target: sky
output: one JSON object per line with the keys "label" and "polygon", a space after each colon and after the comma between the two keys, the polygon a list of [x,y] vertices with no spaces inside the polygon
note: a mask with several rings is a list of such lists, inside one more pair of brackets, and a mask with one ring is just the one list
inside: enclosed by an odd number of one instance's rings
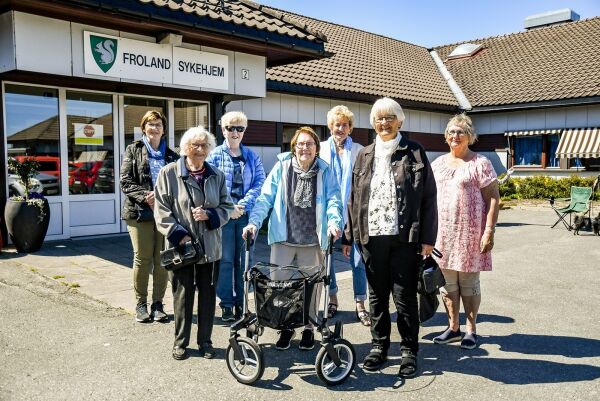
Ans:
{"label": "sky", "polygon": [[409,0],[273,0],[255,0],[260,3],[284,10],[315,18],[348,26],[426,47],[448,44],[524,31],[523,24],[525,18],[532,15],[565,8],[569,8],[579,14],[581,19],[600,16],[600,0]]}

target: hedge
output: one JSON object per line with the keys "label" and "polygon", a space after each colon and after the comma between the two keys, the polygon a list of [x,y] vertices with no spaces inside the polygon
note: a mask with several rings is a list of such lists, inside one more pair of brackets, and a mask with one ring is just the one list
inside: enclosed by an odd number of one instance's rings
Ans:
{"label": "hedge", "polygon": [[[556,198],[569,198],[571,186],[591,187],[596,177],[581,177],[574,175],[574,176],[556,179],[546,176],[537,176],[522,178],[511,178],[506,182],[499,186],[500,195],[503,200],[516,199],[546,199],[552,196]],[[595,199],[600,199],[600,191],[595,192]]]}

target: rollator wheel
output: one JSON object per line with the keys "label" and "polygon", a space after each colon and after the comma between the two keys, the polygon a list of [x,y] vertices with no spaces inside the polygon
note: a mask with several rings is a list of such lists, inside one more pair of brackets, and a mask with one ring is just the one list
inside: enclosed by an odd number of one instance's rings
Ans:
{"label": "rollator wheel", "polygon": [[226,361],[229,370],[238,382],[245,384],[252,384],[261,378],[264,372],[265,367],[263,354],[256,342],[249,338],[243,337],[238,337],[237,341],[244,359],[241,361],[235,359],[235,353],[233,347],[229,345],[226,352]]}
{"label": "rollator wheel", "polygon": [[338,385],[344,382],[352,372],[356,362],[355,352],[351,343],[344,339],[338,339],[333,346],[337,353],[342,363],[338,368],[328,354],[325,347],[321,347],[317,355],[315,368],[317,375],[321,381],[330,386]]}

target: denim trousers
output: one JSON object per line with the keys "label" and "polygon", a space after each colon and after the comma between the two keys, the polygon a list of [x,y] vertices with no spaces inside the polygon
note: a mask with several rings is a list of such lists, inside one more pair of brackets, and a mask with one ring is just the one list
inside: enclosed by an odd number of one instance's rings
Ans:
{"label": "denim trousers", "polygon": [[[245,242],[242,237],[242,230],[248,223],[248,217],[247,213],[237,219],[230,219],[228,223],[222,227],[222,257],[220,261],[220,267],[219,278],[217,288],[217,295],[220,300],[220,307],[224,307],[243,306],[244,290],[243,273],[245,269]],[[252,249],[250,255],[250,266],[252,266]]]}
{"label": "denim trousers", "polygon": [[[353,243],[349,262],[352,268],[354,299],[356,301],[365,301],[367,298],[367,281],[365,267],[357,244]],[[337,295],[338,289],[335,272],[335,263],[333,257],[332,259],[331,274],[330,295]],[[336,244],[339,244],[339,240]]]}

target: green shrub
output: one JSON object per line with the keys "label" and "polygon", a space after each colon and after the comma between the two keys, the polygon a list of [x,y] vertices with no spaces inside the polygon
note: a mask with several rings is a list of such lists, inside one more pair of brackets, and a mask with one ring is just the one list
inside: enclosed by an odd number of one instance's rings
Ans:
{"label": "green shrub", "polygon": [[[591,187],[596,177],[585,178],[574,175],[574,176],[557,179],[554,179],[547,176],[537,176],[522,178],[512,178],[499,187],[500,195],[503,200],[518,199],[545,199],[553,196],[556,198],[566,198],[570,196],[570,186]],[[600,198],[600,192],[595,192],[596,199]]]}

